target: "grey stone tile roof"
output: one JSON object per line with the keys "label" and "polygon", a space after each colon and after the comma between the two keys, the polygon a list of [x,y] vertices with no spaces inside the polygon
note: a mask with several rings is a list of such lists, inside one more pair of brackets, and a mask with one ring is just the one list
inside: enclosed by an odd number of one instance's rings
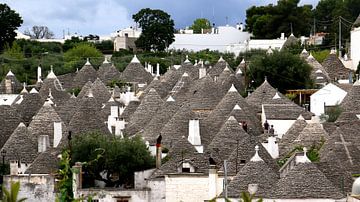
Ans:
{"label": "grey stone tile roof", "polygon": [[292,199],[325,199],[323,198],[331,199],[335,199],[346,198],[331,182],[313,163],[299,163],[292,169],[282,178],[278,182],[274,188],[274,193],[271,198]]}
{"label": "grey stone tile roof", "polygon": [[180,108],[180,104],[179,104],[175,101],[166,101],[163,105],[153,117],[149,123],[144,129],[144,130],[141,134],[147,141],[152,142],[158,137],[159,133],[162,129],[175,114],[179,109]]}
{"label": "grey stone tile roof", "polygon": [[93,82],[95,81],[97,77],[97,73],[93,66],[89,63],[86,63],[76,74],[74,78],[72,87],[74,88],[79,87],[77,88],[81,88],[89,81]]}
{"label": "grey stone tile roof", "polygon": [[192,79],[198,79],[199,77],[199,71],[198,67],[194,66],[192,63],[188,62],[184,62],[179,69],[182,74],[186,72],[187,72]]}
{"label": "grey stone tile roof", "polygon": [[108,88],[105,85],[98,77],[93,83],[92,87],[91,85],[92,92],[95,98],[97,99],[98,103],[102,105],[102,104],[107,102],[110,98],[111,95]]}
{"label": "grey stone tile roof", "polygon": [[[247,103],[248,103],[255,108],[254,109],[257,113],[261,113],[262,109],[262,104],[266,104],[273,103],[275,102],[279,104],[281,103],[286,104],[290,104],[295,105],[295,103],[294,103],[288,99],[274,88],[271,86],[267,80],[265,80],[258,88],[247,97],[246,98]],[[273,99],[277,92],[280,98],[281,99]]]}
{"label": "grey stone tile roof", "polygon": [[0,86],[0,93],[5,94],[6,92],[5,84],[6,80],[10,80],[13,87],[12,86],[12,91],[14,91],[13,94],[19,93],[23,88],[23,85],[17,80],[16,76],[12,74],[13,75],[6,75],[4,79],[1,81]]}
{"label": "grey stone tile roof", "polygon": [[358,135],[357,135],[360,128],[359,123],[353,123],[348,123],[341,126],[336,129],[330,136],[328,140],[320,151],[320,157],[322,161],[326,161],[330,163],[334,162],[334,160],[341,163],[347,171],[356,174],[360,173],[360,154],[359,156],[360,151],[359,147],[360,143]]}
{"label": "grey stone tile roof", "polygon": [[312,68],[311,74],[311,78],[316,82],[314,83],[326,83],[330,82],[330,78],[324,67],[311,55],[310,56],[305,59],[305,60]]}
{"label": "grey stone tile roof", "polygon": [[243,97],[241,97],[241,96],[235,88],[230,88],[230,89],[218,104],[216,107],[204,120],[201,124],[201,131],[205,133],[203,133],[205,137],[204,141],[208,144],[211,140],[217,133],[225,122],[234,108],[237,103],[245,114],[250,117],[250,116],[254,116],[255,118],[255,115],[252,109],[247,103]]}
{"label": "grey stone tile roof", "polygon": [[43,106],[44,100],[39,94],[40,93],[28,93],[23,96],[23,100],[20,104],[16,106],[16,108],[19,114],[21,114],[22,119],[26,126],[27,125],[31,122],[33,116],[37,113],[39,109]]}
{"label": "grey stone tile roof", "polygon": [[77,94],[77,98],[81,99],[82,98],[87,95],[93,84],[91,81],[89,81],[84,84],[86,85],[83,85],[78,95]]}
{"label": "grey stone tile roof", "polygon": [[[160,133],[162,136],[162,144],[168,148],[173,148],[176,143],[183,136],[188,137],[189,120],[197,118],[196,114],[192,111],[189,104],[188,103],[184,103],[180,108],[172,117],[166,124],[162,129]],[[203,131],[200,129],[201,140],[203,145]],[[200,123],[201,125],[201,121],[200,119]]]}
{"label": "grey stone tile roof", "polygon": [[132,115],[136,110],[140,104],[140,101],[136,100],[132,100],[134,101],[130,101],[128,105],[125,108],[123,112],[120,116],[120,118],[125,119],[125,121],[129,121],[131,116],[132,116]]}
{"label": "grey stone tile roof", "polygon": [[154,79],[153,80],[146,88],[139,98],[140,99],[142,100],[149,92],[151,88],[154,88],[161,98],[164,99],[166,97],[173,86],[169,85],[171,84],[169,83],[163,79],[156,79],[158,78]]}
{"label": "grey stone tile roof", "polygon": [[344,98],[340,106],[346,112],[353,112],[357,113],[360,112],[360,85],[358,85],[355,83],[347,94]]}
{"label": "grey stone tile roof", "polygon": [[164,103],[164,102],[157,93],[155,89],[151,89],[144,99],[142,100],[140,104],[130,118],[130,119],[125,129],[125,134],[130,135],[136,134],[137,133],[144,129],[146,126],[161,107]]}
{"label": "grey stone tile roof", "polygon": [[230,116],[234,116],[236,120],[240,123],[246,122],[248,127],[248,134],[257,136],[263,133],[263,129],[261,125],[261,123],[257,118],[252,112],[250,113],[244,111],[240,106],[236,105],[233,109],[230,114]]}
{"label": "grey stone tile roof", "polygon": [[[54,107],[49,104],[45,103],[44,104],[33,118],[31,122],[30,123],[28,128],[32,136],[36,142],[38,141],[38,137],[41,135],[47,135],[49,136],[50,146],[53,146],[54,134],[54,122],[62,122],[61,118],[55,110]],[[66,128],[64,124],[62,124],[63,134],[64,136],[66,133]]]}
{"label": "grey stone tile roof", "polygon": [[335,122],[338,123],[343,123],[354,122],[359,121],[359,119],[356,115],[360,113],[358,112],[353,112],[343,111],[336,120]]}
{"label": "grey stone tile roof", "polygon": [[279,175],[272,170],[264,161],[249,161],[244,165],[229,184],[228,187],[228,196],[231,197],[241,198],[241,192],[248,192],[248,184],[258,184],[258,189],[255,196],[265,197],[269,196],[274,185],[279,179]]}
{"label": "grey stone tile roof", "polygon": [[101,114],[103,117],[102,119],[107,121],[108,119],[108,117],[111,113],[111,106],[118,106],[120,109],[120,107],[124,107],[125,106],[121,103],[110,98],[101,108]]}
{"label": "grey stone tile roof", "polygon": [[178,103],[181,103],[187,100],[188,98],[188,94],[187,94],[193,83],[192,79],[187,72],[185,72],[176,83],[173,87],[169,93]]}
{"label": "grey stone tile roof", "polygon": [[10,160],[21,160],[21,162],[30,164],[36,158],[37,154],[37,142],[31,137],[32,135],[27,128],[24,123],[20,123],[3,146],[1,150],[1,152],[5,150],[6,151],[5,160],[8,164]]}
{"label": "grey stone tile roof", "polygon": [[82,100],[75,97],[70,97],[64,104],[58,107],[56,107],[56,110],[63,122],[67,125],[68,125],[72,117],[76,111],[78,107],[79,103],[79,100]]}
{"label": "grey stone tile roof", "polygon": [[61,151],[59,149],[49,148],[44,152],[40,153],[25,172],[25,174],[57,174],[57,173],[59,169],[59,164],[60,160],[57,156],[61,154]]}
{"label": "grey stone tile roof", "polygon": [[281,140],[279,142],[279,152],[280,156],[285,156],[293,149],[292,146],[293,146],[292,144],[303,130],[307,125],[306,121],[302,118],[298,118],[292,125],[287,132],[283,135]]}
{"label": "grey stone tile roof", "polygon": [[64,89],[71,89],[73,85],[73,81],[76,75],[76,73],[74,72],[70,72],[72,73],[69,73],[57,76],[57,77],[60,81]]}
{"label": "grey stone tile roof", "polygon": [[211,68],[209,69],[208,74],[212,77],[218,76],[217,77],[223,72],[223,70],[227,67],[232,71],[230,72],[234,72],[230,69],[230,67],[226,61],[221,58],[220,58],[218,62]]}
{"label": "grey stone tile roof", "polygon": [[76,110],[69,123],[69,130],[71,130],[73,135],[79,135],[83,133],[94,131],[98,131],[105,134],[109,134],[110,133],[105,123],[105,120],[102,120],[103,115],[101,115],[101,109],[96,100],[94,97],[88,95],[79,100],[79,104]]}
{"label": "grey stone tile roof", "polygon": [[236,148],[238,141],[240,141],[245,138],[249,136],[242,128],[236,119],[232,116],[230,116],[222,126],[218,133],[215,136],[211,141],[207,148],[208,152],[210,152],[215,161],[220,163],[227,159],[230,155],[232,151]]}
{"label": "grey stone tile roof", "polygon": [[97,72],[97,77],[100,78],[106,85],[109,82],[113,81],[111,80],[116,80],[120,79],[120,75],[121,75],[119,71],[113,64],[109,63],[102,63],[99,68]]}
{"label": "grey stone tile roof", "polygon": [[239,144],[234,147],[228,159],[228,170],[229,174],[232,174],[236,175],[236,174],[254,155],[254,149],[257,144],[259,147],[259,154],[260,158],[264,160],[275,173],[279,173],[279,168],[275,161],[270,155],[267,151],[262,145],[260,141],[257,140],[259,139],[253,136],[251,136],[244,138],[239,142]]}
{"label": "grey stone tile roof", "polygon": [[329,136],[325,130],[324,130],[322,125],[319,123],[307,123],[307,124],[304,128],[299,134],[297,138],[294,140],[292,144],[294,145],[293,148],[296,145],[301,145],[304,147],[310,148],[312,145],[320,143],[321,141],[325,141],[328,140]]}
{"label": "grey stone tile roof", "polygon": [[224,70],[219,76],[216,83],[219,84],[219,85],[223,92],[225,92],[233,85],[241,92],[245,90],[245,87],[243,81],[243,77],[238,75],[239,76],[237,76],[228,69],[230,68],[225,68]]}
{"label": "grey stone tile roof", "polygon": [[120,78],[125,81],[127,82],[144,83],[150,84],[153,79],[152,75],[148,72],[145,69],[142,65],[141,63],[134,63],[132,62],[131,64],[130,62],[122,73]]}
{"label": "grey stone tile roof", "polygon": [[295,104],[263,104],[263,108],[266,116],[266,119],[271,120],[295,120],[301,115],[307,120],[311,119],[312,115],[312,113],[307,111],[299,106]]}
{"label": "grey stone tile roof", "polygon": [[0,133],[0,148],[2,147],[13,132],[22,120],[21,119],[20,114],[18,114],[15,108],[11,106],[4,105],[0,105],[0,128],[1,126]]}
{"label": "grey stone tile roof", "polygon": [[292,46],[293,45],[297,44],[299,41],[298,37],[297,39],[292,33],[287,39],[283,45],[282,49],[283,48],[288,48]]}
{"label": "grey stone tile roof", "polygon": [[350,74],[351,70],[346,68],[345,67],[339,59],[336,54],[337,53],[330,53],[326,59],[322,62],[322,66],[324,67],[330,78],[332,82],[337,80],[340,79],[348,79],[349,77],[349,72]]}
{"label": "grey stone tile roof", "polygon": [[300,58],[305,59],[309,57],[310,55],[308,51],[304,48],[300,54]]}
{"label": "grey stone tile roof", "polygon": [[218,86],[209,75],[206,75],[206,76],[193,82],[193,83],[188,91],[186,96],[191,106],[192,110],[210,110],[214,109],[223,96],[224,94]]}
{"label": "grey stone tile roof", "polygon": [[65,90],[61,84],[61,82],[56,78],[46,78],[43,82],[43,83],[39,91],[40,96],[44,99],[44,100],[48,98],[49,94],[49,89],[51,89],[51,94],[53,98],[52,101],[58,106],[59,106],[63,104],[70,98],[70,94],[67,92]]}
{"label": "grey stone tile roof", "polygon": [[353,181],[352,174],[347,171],[346,170],[341,163],[341,162],[336,161],[336,163],[324,162],[323,161],[314,163],[319,170],[331,181],[333,185],[341,191],[344,195],[351,192]]}

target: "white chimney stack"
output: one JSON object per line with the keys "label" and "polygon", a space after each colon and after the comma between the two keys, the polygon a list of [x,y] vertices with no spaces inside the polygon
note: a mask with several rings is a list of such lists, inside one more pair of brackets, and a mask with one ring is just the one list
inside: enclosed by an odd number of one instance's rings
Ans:
{"label": "white chimney stack", "polygon": [[10,175],[18,175],[18,171],[19,169],[18,165],[18,161],[16,160],[11,160],[10,163]]}
{"label": "white chimney stack", "polygon": [[200,67],[199,70],[199,79],[200,79],[206,76],[206,68],[204,67]]}
{"label": "white chimney stack", "polygon": [[218,175],[217,170],[215,165],[210,165],[209,172],[209,179],[208,177],[209,183],[208,192],[208,196],[210,200],[214,198],[218,195],[217,191],[217,187]]}
{"label": "white chimney stack", "polygon": [[117,136],[121,136],[123,139],[123,135],[122,131],[125,127],[126,122],[124,121],[126,120],[117,120],[115,124],[115,135]]}
{"label": "white chimney stack", "polygon": [[119,113],[118,106],[111,106],[111,110],[110,108],[111,112],[110,116],[113,117],[118,117],[119,115]]}
{"label": "white chimney stack", "polygon": [[62,123],[60,122],[54,122],[54,138],[53,147],[56,148],[59,144],[62,138]]}
{"label": "white chimney stack", "polygon": [[49,136],[47,135],[40,135],[38,139],[38,152],[45,152],[49,146],[50,145],[49,140]]}
{"label": "white chimney stack", "polygon": [[188,140],[195,148],[199,153],[203,153],[203,146],[201,144],[200,127],[199,120],[189,120],[189,127]]}
{"label": "white chimney stack", "polygon": [[42,78],[41,80],[42,74],[42,70],[40,66],[38,66],[37,71],[37,82],[42,82]]}
{"label": "white chimney stack", "polygon": [[160,67],[159,63],[157,63],[156,72],[156,76],[160,76]]}

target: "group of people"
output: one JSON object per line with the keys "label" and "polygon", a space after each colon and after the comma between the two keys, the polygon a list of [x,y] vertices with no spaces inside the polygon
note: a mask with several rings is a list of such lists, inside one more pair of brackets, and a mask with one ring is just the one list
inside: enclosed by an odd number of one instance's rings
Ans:
{"label": "group of people", "polygon": [[264,125],[264,133],[269,133],[273,135],[274,135],[274,127],[272,124],[270,129],[269,127],[269,122],[268,124],[267,120],[265,120]]}

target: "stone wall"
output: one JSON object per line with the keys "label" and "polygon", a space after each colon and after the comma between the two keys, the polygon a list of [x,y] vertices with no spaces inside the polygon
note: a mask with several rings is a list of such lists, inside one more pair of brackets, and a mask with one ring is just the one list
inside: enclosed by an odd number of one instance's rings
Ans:
{"label": "stone wall", "polygon": [[50,175],[32,174],[34,175],[26,175],[8,176],[4,176],[4,184],[8,190],[12,181],[15,182],[20,182],[20,189],[18,197],[18,199],[23,198],[27,198],[26,202],[42,202],[42,201],[46,202],[55,201],[56,195],[54,191],[55,183],[54,177]]}

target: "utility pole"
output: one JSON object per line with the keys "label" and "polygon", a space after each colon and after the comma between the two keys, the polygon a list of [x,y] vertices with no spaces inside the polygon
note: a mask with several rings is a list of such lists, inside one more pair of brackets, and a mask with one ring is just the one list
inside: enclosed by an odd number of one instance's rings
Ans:
{"label": "utility pole", "polygon": [[224,182],[223,186],[224,184],[223,188],[224,196],[227,200],[228,195],[227,192],[227,160],[224,160]]}
{"label": "utility pole", "polygon": [[314,31],[313,29],[314,33],[314,37],[316,34],[316,19],[314,17]]}
{"label": "utility pole", "polygon": [[341,51],[341,16],[339,16],[339,51]]}

